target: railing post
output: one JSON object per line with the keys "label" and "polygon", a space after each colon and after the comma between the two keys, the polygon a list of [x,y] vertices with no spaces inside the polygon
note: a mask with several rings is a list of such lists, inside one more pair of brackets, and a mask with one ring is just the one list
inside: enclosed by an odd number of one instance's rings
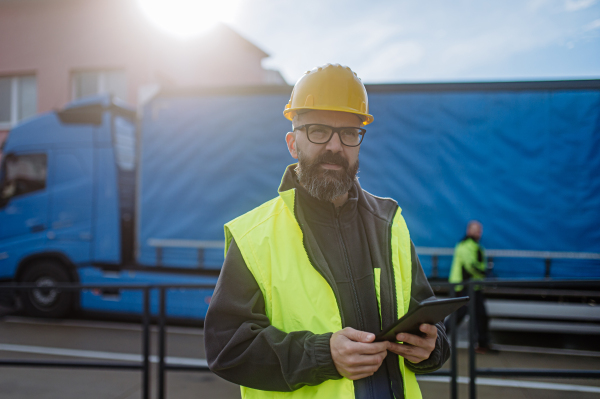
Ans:
{"label": "railing post", "polygon": [[468,287],[469,303],[469,374],[469,399],[476,399],[476,367],[475,344],[476,322],[475,290],[472,281],[467,282]]}
{"label": "railing post", "polygon": [[551,276],[551,258],[546,258],[545,261],[545,278],[550,278]]}
{"label": "railing post", "polygon": [[439,274],[439,270],[438,263],[439,259],[438,255],[432,255],[432,273],[431,277],[433,278],[437,278]]}
{"label": "railing post", "polygon": [[489,256],[488,258],[488,262],[485,275],[486,275],[486,278],[492,277],[493,276],[494,260],[493,256]]}
{"label": "railing post", "polygon": [[150,395],[150,364],[149,360],[150,344],[150,288],[147,286],[143,288],[143,328],[142,345],[143,361],[142,384],[142,399],[149,399]]}
{"label": "railing post", "polygon": [[166,380],[165,370],[166,334],[165,328],[166,308],[166,288],[160,286],[159,293],[159,357],[158,380],[158,399],[165,399],[165,392]]}
{"label": "railing post", "polygon": [[[457,319],[456,312],[453,312],[450,316],[450,330],[451,352],[450,379],[451,377],[450,386],[450,395],[451,399],[458,399],[457,386],[457,375],[458,371],[457,354]],[[456,297],[456,293],[454,284],[450,288],[449,296],[452,298]]]}

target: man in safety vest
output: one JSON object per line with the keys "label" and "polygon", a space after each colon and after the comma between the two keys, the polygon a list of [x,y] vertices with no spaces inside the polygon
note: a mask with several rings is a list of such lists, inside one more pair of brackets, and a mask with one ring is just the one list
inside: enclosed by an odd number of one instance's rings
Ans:
{"label": "man in safety vest", "polygon": [[292,122],[292,131],[286,134],[287,149],[298,162],[286,169],[276,198],[225,224],[226,258],[205,321],[205,344],[208,363],[212,371],[223,378],[241,385],[243,398],[401,398],[416,399],[422,396],[414,374],[438,370],[448,358],[450,349],[443,324],[421,326],[422,336],[401,333],[395,338],[402,343],[374,342],[375,335],[407,312],[414,304],[434,297],[416,254],[399,207],[393,199],[376,197],[361,189],[356,177],[360,145],[373,118],[368,112],[367,92],[360,79],[347,67],[328,64],[307,72],[299,79],[284,110],[284,116]]}
{"label": "man in safety vest", "polygon": [[[464,281],[475,280],[481,280],[485,278],[487,266],[484,248],[479,244],[483,231],[483,227],[481,223],[475,220],[468,222],[466,236],[456,245],[453,258],[449,279],[449,283],[460,283]],[[485,353],[490,352],[488,326],[489,320],[485,306],[483,293],[481,291],[481,287],[476,285],[475,288],[474,298],[476,317],[478,336],[478,348],[475,350],[479,353]],[[468,312],[468,307],[464,306],[457,311],[456,318],[456,326],[462,321]],[[454,289],[458,292],[457,296],[462,296],[466,295],[466,291],[465,287],[461,285],[457,285]],[[449,317],[446,321],[446,327],[449,333]]]}

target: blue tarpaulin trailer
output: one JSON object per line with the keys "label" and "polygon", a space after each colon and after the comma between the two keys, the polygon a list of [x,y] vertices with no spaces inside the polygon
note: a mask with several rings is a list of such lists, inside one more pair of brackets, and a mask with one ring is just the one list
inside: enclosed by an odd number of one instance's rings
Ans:
{"label": "blue tarpaulin trailer", "polygon": [[[103,95],[74,102],[61,111],[40,115],[12,129],[5,144],[0,179],[0,279],[50,283],[70,280],[85,283],[213,283],[223,262],[223,224],[277,195],[277,188],[286,166],[295,161],[288,154],[284,139],[292,124],[281,115],[292,89],[287,86],[263,86],[259,87],[165,90],[148,102],[137,116],[134,110]],[[467,221],[475,218],[484,224],[483,244],[494,261],[493,275],[504,278],[600,278],[600,80],[583,81],[368,85],[370,111],[375,117],[361,146],[359,176],[363,188],[376,195],[394,198],[400,205],[427,275],[433,278],[447,278],[453,245],[462,238]],[[142,307],[140,293],[97,290],[83,293],[76,301],[84,309],[136,312]],[[189,292],[170,290],[169,315],[203,318],[212,292]],[[58,315],[67,306],[57,307],[50,290],[40,291],[29,299],[32,314]]]}
{"label": "blue tarpaulin trailer", "polygon": [[[485,225],[483,243],[495,258],[494,275],[505,278],[534,278],[553,277],[592,278],[600,275],[600,81],[384,85],[368,85],[370,109],[376,120],[369,126],[361,148],[359,177],[363,188],[376,195],[394,198],[400,205],[414,242],[422,254],[421,260],[428,275],[448,276],[452,248],[463,236],[467,221],[478,219]],[[289,88],[257,90],[221,90],[164,92],[145,107],[142,123],[141,195],[139,204],[140,262],[156,264],[156,240],[201,240],[209,243],[220,240],[224,223],[274,197],[285,167],[294,161],[287,152],[284,137],[291,124],[282,117],[282,106],[289,98]],[[193,267],[198,263],[193,250],[166,246],[162,253],[165,262]],[[224,257],[220,248],[206,248],[206,267],[219,268]],[[439,255],[437,270],[433,270],[432,255]],[[552,259],[552,267],[547,270],[547,259]]]}

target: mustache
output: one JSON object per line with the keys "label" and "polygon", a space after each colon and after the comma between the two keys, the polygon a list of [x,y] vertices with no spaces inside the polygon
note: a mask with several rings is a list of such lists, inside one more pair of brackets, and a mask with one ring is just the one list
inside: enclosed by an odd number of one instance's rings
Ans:
{"label": "mustache", "polygon": [[334,153],[330,151],[326,151],[328,152],[323,153],[316,157],[316,158],[313,162],[315,165],[323,163],[335,164],[341,166],[346,170],[349,168],[349,164],[348,160],[343,157],[340,153]]}

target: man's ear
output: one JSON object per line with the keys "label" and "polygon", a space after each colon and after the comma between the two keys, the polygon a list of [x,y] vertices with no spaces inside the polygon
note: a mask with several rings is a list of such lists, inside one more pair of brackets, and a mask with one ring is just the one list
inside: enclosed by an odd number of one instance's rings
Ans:
{"label": "man's ear", "polygon": [[288,132],[285,137],[287,145],[289,151],[291,156],[295,159],[298,159],[297,151],[296,146],[296,138],[294,133],[292,132]]}

